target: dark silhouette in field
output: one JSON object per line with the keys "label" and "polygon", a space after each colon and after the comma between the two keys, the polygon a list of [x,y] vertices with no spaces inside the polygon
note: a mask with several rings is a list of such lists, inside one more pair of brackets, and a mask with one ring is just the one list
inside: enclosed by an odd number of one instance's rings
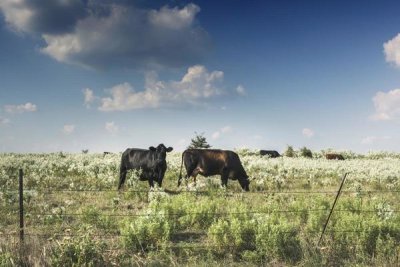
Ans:
{"label": "dark silhouette in field", "polygon": [[263,156],[267,155],[268,156],[271,158],[276,158],[282,156],[279,154],[280,153],[274,150],[260,150],[260,155]]}
{"label": "dark silhouette in field", "polygon": [[345,160],[345,159],[341,154],[333,153],[327,153],[329,154],[325,154],[326,159],[331,160]]}

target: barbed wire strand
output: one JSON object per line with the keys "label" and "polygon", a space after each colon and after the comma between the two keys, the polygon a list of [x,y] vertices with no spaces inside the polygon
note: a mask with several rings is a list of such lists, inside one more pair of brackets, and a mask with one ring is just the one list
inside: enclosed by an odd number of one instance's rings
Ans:
{"label": "barbed wire strand", "polygon": [[[212,212],[208,213],[200,212],[193,212],[171,213],[153,213],[133,214],[107,214],[97,213],[93,216],[115,217],[149,217],[164,216],[168,217],[177,216],[202,215],[219,216],[239,215],[256,214],[261,214],[284,213],[295,213],[316,212],[320,212],[329,211],[329,209],[305,209],[301,210],[281,210],[259,211],[231,212]],[[76,213],[59,213],[61,214],[53,213],[46,213],[26,212],[24,216],[54,216],[71,217],[90,216],[94,214]],[[361,210],[343,209],[339,209],[334,212],[342,212],[365,213],[398,213],[400,210]]]}
{"label": "barbed wire strand", "polygon": [[[155,193],[178,194],[190,193],[195,194],[241,194],[245,195],[258,194],[333,194],[338,192],[336,191],[326,191],[322,190],[310,191],[280,191],[276,190],[256,191],[249,192],[221,191],[194,190],[192,191],[183,191],[165,190],[161,191],[141,190],[131,190],[121,191],[109,189],[71,189],[49,190],[25,189],[24,188],[23,192],[35,192],[45,194],[68,193],[76,192],[77,193],[105,192],[124,193]],[[400,190],[367,190],[363,191],[353,190],[346,190],[341,192],[341,194],[355,193],[362,194],[368,194],[391,193],[400,193]],[[0,191],[0,192],[15,193],[19,193],[18,189],[13,190],[4,190]]]}
{"label": "barbed wire strand", "polygon": [[[41,233],[24,233],[24,236],[36,237],[46,239],[50,239],[56,237],[81,237],[85,235],[80,234],[55,233],[39,234]],[[233,233],[225,232],[194,232],[190,233],[184,232],[179,233],[171,234],[172,237],[181,235],[196,236],[217,235],[230,235]],[[87,236],[92,237],[105,238],[110,237],[108,238],[123,237],[133,237],[137,235],[131,234],[113,234],[109,233],[107,234],[87,234]],[[324,233],[364,233],[368,232],[368,230],[329,230]],[[294,232],[313,234],[318,234],[322,231],[301,231],[295,229],[291,231],[280,231],[280,233],[291,234]],[[0,233],[0,236],[4,236],[19,237],[19,233]]]}

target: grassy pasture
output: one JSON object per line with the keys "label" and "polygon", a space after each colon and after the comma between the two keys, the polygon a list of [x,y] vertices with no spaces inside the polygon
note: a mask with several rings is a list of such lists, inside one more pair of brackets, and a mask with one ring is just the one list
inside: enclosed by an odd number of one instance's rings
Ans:
{"label": "grassy pasture", "polygon": [[[228,181],[228,189],[220,189],[219,177],[199,177],[196,187],[189,181],[187,187],[177,188],[181,154],[173,153],[168,155],[168,168],[162,189],[149,190],[147,182],[137,181],[135,172],[130,172],[123,192],[116,192],[120,155],[80,154],[0,154],[0,266],[27,265],[32,266],[79,266],[83,265],[104,266],[152,265],[157,266],[185,265],[206,266],[245,265],[261,266],[282,265],[315,266],[365,265],[398,266],[400,253],[400,183],[400,158],[398,154],[380,153],[365,155],[347,154],[346,161],[327,161],[318,152],[313,159],[284,157],[275,159],[263,158],[250,151],[239,151],[242,162],[251,179],[251,192],[243,194],[237,181]],[[24,169],[25,245],[20,248],[18,238],[18,168]],[[350,172],[342,194],[336,207],[320,247],[315,247],[320,235],[342,177],[345,172]]]}

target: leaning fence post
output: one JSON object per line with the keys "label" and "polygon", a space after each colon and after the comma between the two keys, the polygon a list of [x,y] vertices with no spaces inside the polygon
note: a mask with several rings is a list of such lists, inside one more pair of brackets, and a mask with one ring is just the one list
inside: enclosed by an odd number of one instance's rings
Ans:
{"label": "leaning fence post", "polygon": [[329,221],[331,216],[333,212],[333,210],[335,206],[340,194],[345,181],[346,177],[348,174],[349,173],[345,173],[338,191],[334,202],[331,209],[328,217],[326,221],[322,232],[319,240],[317,245],[318,247],[322,239],[324,234]]}
{"label": "leaning fence post", "polygon": [[19,229],[20,234],[20,238],[21,244],[24,240],[24,218],[23,199],[23,170],[21,169],[19,169],[19,212],[20,220],[19,218],[20,224],[20,231]]}

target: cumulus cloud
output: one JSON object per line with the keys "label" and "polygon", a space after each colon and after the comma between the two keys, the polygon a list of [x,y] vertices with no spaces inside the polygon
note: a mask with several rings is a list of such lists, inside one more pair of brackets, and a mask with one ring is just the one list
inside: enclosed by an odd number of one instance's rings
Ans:
{"label": "cumulus cloud", "polygon": [[0,3],[0,8],[4,15],[6,21],[15,31],[32,33],[31,32],[37,33],[60,34],[73,30],[75,25],[78,20],[83,18],[88,15],[87,7],[86,1],[76,0],[63,0],[59,1],[49,0],[2,0]]}
{"label": "cumulus cloud", "polygon": [[60,62],[101,69],[113,67],[141,68],[154,67],[179,67],[191,65],[202,59],[210,49],[210,39],[207,33],[196,21],[196,16],[201,9],[195,4],[188,4],[180,8],[163,6],[159,9],[147,9],[134,6],[134,1],[127,1],[116,3],[109,3],[105,5],[95,1],[67,0],[58,1],[50,0],[5,0],[0,2],[0,8],[9,26],[20,32],[35,33],[40,35],[45,43],[41,51]]}
{"label": "cumulus cloud", "polygon": [[119,129],[120,128],[116,125],[115,124],[114,122],[106,122],[105,127],[105,128],[109,133],[114,134],[118,133]]}
{"label": "cumulus cloud", "polygon": [[400,67],[400,33],[392,39],[383,44],[384,50],[384,52],[386,61],[394,64]]}
{"label": "cumulus cloud", "polygon": [[95,100],[95,96],[94,95],[93,90],[89,89],[91,88],[86,88],[83,90],[84,98],[84,105],[89,108],[91,103]]}
{"label": "cumulus cloud", "polygon": [[67,124],[63,126],[63,130],[62,130],[64,134],[68,135],[72,134],[75,130],[75,125],[69,124]]}
{"label": "cumulus cloud", "polygon": [[361,144],[366,145],[370,145],[374,144],[378,142],[381,142],[386,140],[390,140],[392,138],[388,136],[379,137],[373,136],[368,136],[366,137],[361,140]]}
{"label": "cumulus cloud", "polygon": [[302,131],[303,136],[308,137],[306,138],[310,138],[314,136],[315,135],[314,131],[308,128],[304,128]]}
{"label": "cumulus cloud", "polygon": [[223,127],[217,131],[212,134],[212,139],[216,140],[217,139],[218,139],[225,134],[232,132],[232,127],[230,126],[227,126]]}
{"label": "cumulus cloud", "polygon": [[242,85],[238,85],[236,89],[236,91],[239,95],[244,96],[248,95],[247,94],[247,91],[246,90]]}
{"label": "cumulus cloud", "polygon": [[37,111],[37,107],[36,105],[29,102],[28,103],[19,105],[5,105],[4,108],[7,113],[20,113],[29,112],[33,112]]}
{"label": "cumulus cloud", "polygon": [[392,120],[400,118],[400,89],[395,89],[388,92],[377,92],[372,99],[375,107],[375,113],[370,118],[377,121],[384,120]]}
{"label": "cumulus cloud", "polygon": [[207,100],[221,95],[225,93],[222,82],[224,75],[222,71],[216,71],[210,72],[203,66],[198,65],[188,68],[187,72],[180,81],[159,81],[155,73],[151,73],[146,76],[145,89],[141,91],[136,91],[134,87],[128,83],[123,83],[115,86],[107,91],[112,96],[100,98],[100,103],[99,110],[104,111],[123,111],[136,109],[181,106],[190,104],[195,105],[201,104]]}

